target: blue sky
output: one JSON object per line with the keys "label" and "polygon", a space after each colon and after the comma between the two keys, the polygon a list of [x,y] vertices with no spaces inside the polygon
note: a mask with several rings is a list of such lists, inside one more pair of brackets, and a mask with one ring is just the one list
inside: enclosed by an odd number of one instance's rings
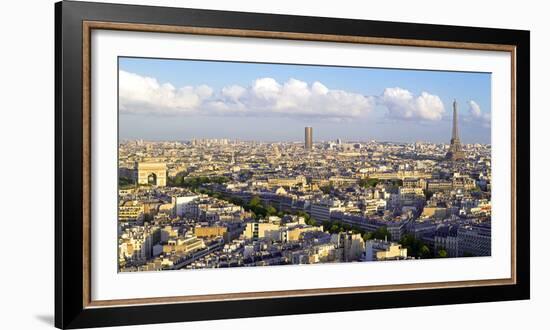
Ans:
{"label": "blue sky", "polygon": [[369,68],[226,62],[132,58],[119,58],[120,78],[119,123],[121,139],[140,138],[155,140],[186,140],[194,138],[232,138],[268,141],[297,141],[303,139],[303,126],[314,126],[314,140],[371,140],[413,142],[418,141],[449,142],[451,127],[452,102],[455,98],[459,105],[461,140],[466,143],[490,143],[491,75],[487,73],[477,73]]}

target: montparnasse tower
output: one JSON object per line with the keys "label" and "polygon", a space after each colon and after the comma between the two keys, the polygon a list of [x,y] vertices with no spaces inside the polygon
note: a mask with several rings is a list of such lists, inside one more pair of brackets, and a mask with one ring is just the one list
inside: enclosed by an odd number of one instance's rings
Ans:
{"label": "montparnasse tower", "polygon": [[453,114],[452,131],[452,135],[450,143],[449,149],[446,155],[446,158],[452,160],[463,160],[465,157],[464,150],[463,152],[459,136],[458,123],[458,106],[455,98],[453,105]]}
{"label": "montparnasse tower", "polygon": [[311,127],[305,127],[305,134],[304,149],[307,151],[312,151],[313,147],[313,128]]}

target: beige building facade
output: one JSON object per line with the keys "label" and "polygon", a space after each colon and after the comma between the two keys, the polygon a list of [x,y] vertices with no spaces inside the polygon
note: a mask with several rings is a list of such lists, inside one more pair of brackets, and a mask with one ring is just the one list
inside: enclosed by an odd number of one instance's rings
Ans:
{"label": "beige building facade", "polygon": [[139,185],[150,185],[162,187],[162,186],[166,186],[167,180],[167,168],[166,163],[154,162],[136,162],[137,181]]}

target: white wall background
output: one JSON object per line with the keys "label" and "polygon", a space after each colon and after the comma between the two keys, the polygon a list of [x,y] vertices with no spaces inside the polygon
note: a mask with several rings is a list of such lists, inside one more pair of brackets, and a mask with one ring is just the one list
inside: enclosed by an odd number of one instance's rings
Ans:
{"label": "white wall background", "polygon": [[[456,2],[411,0],[375,1],[309,1],[279,0],[275,1],[215,0],[186,1],[182,0],[118,1],[119,2],[152,4],[213,9],[366,19],[524,29],[531,29],[531,105],[532,241],[532,299],[528,301],[398,309],[200,322],[181,324],[141,326],[148,329],[200,329],[251,328],[274,329],[303,327],[321,329],[329,329],[347,326],[362,328],[378,328],[383,327],[421,329],[507,328],[523,328],[528,324],[540,329],[548,327],[545,316],[550,302],[550,269],[547,252],[550,223],[545,209],[548,180],[546,167],[549,160],[546,145],[550,143],[547,125],[550,121],[547,98],[550,46],[548,39],[550,27],[545,1],[461,0]],[[54,83],[54,20],[52,0],[7,1],[0,11],[0,152],[0,233],[0,302],[1,308],[0,327],[4,329],[37,329],[53,327],[54,235]]]}

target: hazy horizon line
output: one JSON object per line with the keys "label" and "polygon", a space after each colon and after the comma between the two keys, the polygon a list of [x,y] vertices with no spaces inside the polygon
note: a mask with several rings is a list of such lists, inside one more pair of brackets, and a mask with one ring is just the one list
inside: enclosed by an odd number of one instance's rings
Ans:
{"label": "hazy horizon line", "polygon": [[[125,142],[143,140],[143,142],[191,142],[194,140],[227,140],[230,142],[248,142],[271,143],[290,143],[303,144],[304,140],[258,140],[237,138],[217,137],[193,137],[195,138],[179,139],[172,139],[130,138],[119,138],[119,142]],[[369,142],[384,143],[407,144],[423,143],[434,144],[450,144],[450,139],[446,142],[436,142],[425,140],[407,141],[385,140],[370,139],[366,140],[347,140],[339,138],[323,140],[314,140],[313,143],[322,143],[335,142],[339,139],[341,139],[343,143],[362,143]],[[473,142],[466,143],[462,142],[463,145],[474,144],[487,145],[491,145],[491,143]]]}

